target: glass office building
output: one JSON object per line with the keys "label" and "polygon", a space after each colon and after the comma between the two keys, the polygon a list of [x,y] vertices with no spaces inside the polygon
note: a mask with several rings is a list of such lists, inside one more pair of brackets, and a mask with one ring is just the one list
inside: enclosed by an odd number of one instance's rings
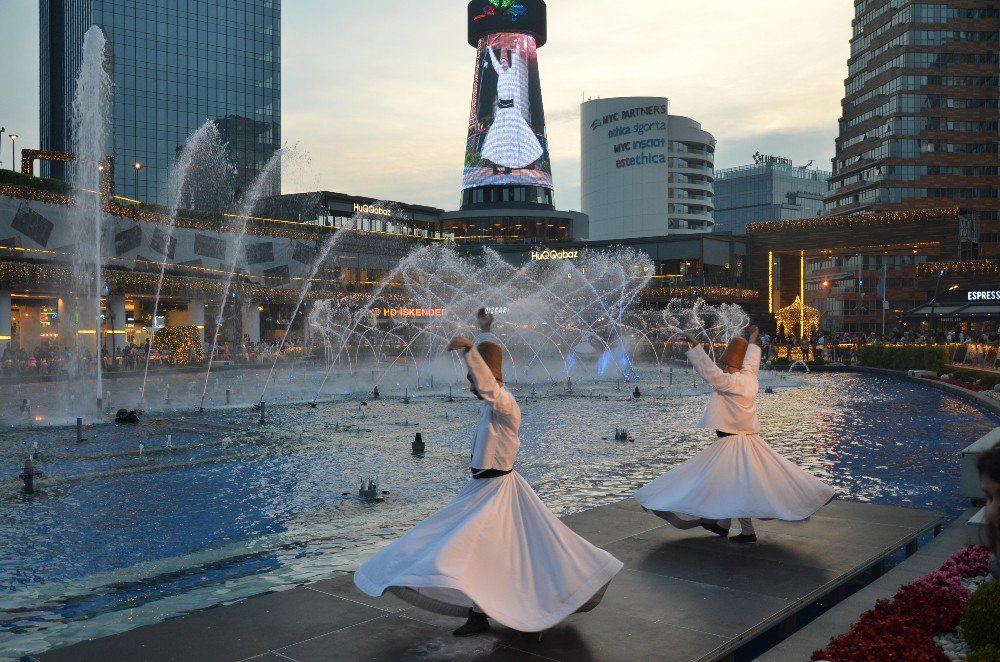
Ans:
{"label": "glass office building", "polygon": [[[165,202],[170,167],[184,141],[207,120],[216,120],[223,139],[228,142],[237,192],[246,188],[280,146],[280,0],[40,0],[40,28],[41,148],[65,152],[70,124],[71,97],[79,68],[84,33],[92,25],[101,26],[108,40],[112,79],[114,83],[113,144],[109,148],[115,159],[115,190],[120,195],[145,201]],[[43,162],[43,175],[65,179],[62,164]]]}
{"label": "glass office building", "polygon": [[801,219],[819,216],[824,208],[824,199],[827,193],[829,172],[793,166],[790,160],[777,157],[761,157],[763,162],[716,171],[715,191],[714,231],[745,234],[747,223],[768,221]]}
{"label": "glass office building", "polygon": [[1000,82],[1000,5],[986,0],[940,0],[930,3],[907,0],[856,0],[850,56],[827,209],[831,215],[960,207],[964,219],[983,225],[969,227],[969,243],[961,249],[966,256],[1000,257],[1000,211],[998,155],[998,86]]}

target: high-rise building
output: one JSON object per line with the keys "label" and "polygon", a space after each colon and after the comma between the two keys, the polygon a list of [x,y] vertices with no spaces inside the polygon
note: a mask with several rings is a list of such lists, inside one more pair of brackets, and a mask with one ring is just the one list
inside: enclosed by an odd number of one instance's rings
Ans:
{"label": "high-rise building", "polygon": [[[80,67],[83,35],[93,24],[101,27],[108,42],[110,73],[114,84],[113,143],[108,149],[115,158],[115,189],[118,194],[146,201],[164,201],[170,167],[187,138],[207,120],[215,120],[228,143],[237,191],[246,188],[280,146],[280,0],[40,0],[40,28],[41,148],[58,151],[67,150],[74,82]],[[43,175],[66,178],[62,164],[43,162]]]}
{"label": "high-rise building", "polygon": [[630,97],[588,100],[581,106],[581,200],[583,212],[590,216],[590,240],[601,240],[664,236],[671,234],[709,231],[712,227],[715,139],[691,118],[668,114],[668,99],[661,97]]}
{"label": "high-rise building", "polygon": [[[996,223],[1000,209],[998,167],[998,56],[1000,49],[1000,6],[992,0],[936,0],[933,4],[903,0],[856,0],[843,110],[826,208],[830,214],[952,207],[961,208],[965,220],[984,223],[980,229],[969,232],[964,252],[1000,255],[1000,237]],[[987,241],[979,247],[980,232]]]}
{"label": "high-rise building", "polygon": [[797,167],[787,158],[756,154],[754,164],[718,170],[714,187],[715,191],[714,231],[745,234],[747,224],[753,222],[800,219],[822,215],[830,173],[806,167]]}

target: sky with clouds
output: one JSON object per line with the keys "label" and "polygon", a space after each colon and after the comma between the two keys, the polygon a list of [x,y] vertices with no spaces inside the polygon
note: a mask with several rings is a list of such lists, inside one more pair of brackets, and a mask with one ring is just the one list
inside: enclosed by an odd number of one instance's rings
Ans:
{"label": "sky with clouds", "polygon": [[[693,118],[717,138],[716,166],[722,168],[750,163],[754,151],[791,157],[798,166],[810,160],[829,170],[846,73],[854,3],[849,0],[711,0],[691,3],[677,0],[548,0],[549,41],[539,52],[539,65],[550,140],[557,207],[579,210],[580,150],[579,105],[586,98],[626,96],[669,96],[671,113]],[[284,0],[282,7],[282,125],[284,142],[298,145],[303,167],[288,168],[283,186],[286,193],[320,189],[455,209],[458,199],[476,52],[466,41],[465,0],[363,0]],[[38,145],[38,1],[0,0],[0,124],[19,135],[18,146]],[[10,145],[5,134],[0,159],[9,168]]]}

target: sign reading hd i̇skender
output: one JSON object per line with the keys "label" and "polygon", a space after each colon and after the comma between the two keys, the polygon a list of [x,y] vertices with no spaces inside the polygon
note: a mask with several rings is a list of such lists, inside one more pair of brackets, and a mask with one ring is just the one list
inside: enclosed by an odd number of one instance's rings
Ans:
{"label": "sign reading hd i\u0307skender", "polygon": [[[552,178],[538,67],[536,38],[530,34],[504,31],[479,37],[462,189],[484,186],[505,185],[536,186],[552,189]],[[530,3],[485,2],[481,20],[494,24],[502,20],[508,24],[507,29],[514,30],[522,23],[529,26],[531,9]],[[470,18],[475,23],[476,15]]]}

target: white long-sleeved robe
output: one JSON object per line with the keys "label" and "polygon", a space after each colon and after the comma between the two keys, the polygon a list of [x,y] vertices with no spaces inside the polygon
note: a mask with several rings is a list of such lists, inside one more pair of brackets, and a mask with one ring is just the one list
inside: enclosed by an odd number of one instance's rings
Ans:
{"label": "white long-sleeved robe", "polygon": [[752,434],[760,432],[760,422],[757,414],[756,399],[759,390],[758,373],[761,357],[761,348],[753,343],[748,349],[742,368],[738,373],[726,373],[715,364],[700,345],[689,350],[686,355],[697,372],[714,389],[697,427],[717,430],[733,434],[745,433]]}
{"label": "white long-sleeved robe", "polygon": [[497,382],[489,368],[474,346],[464,353],[470,376],[477,391],[486,403],[483,407],[476,430],[471,457],[471,467],[483,470],[494,469],[504,471],[512,470],[520,445],[518,434],[521,422],[520,409],[514,397],[501,383]]}
{"label": "white long-sleeved robe", "polygon": [[680,528],[692,528],[711,521],[727,529],[731,518],[770,518],[794,521],[808,517],[834,497],[834,490],[774,451],[758,434],[760,426],[756,405],[759,384],[757,378],[761,356],[760,347],[751,344],[739,373],[726,373],[715,365],[699,345],[688,351],[687,355],[695,369],[714,390],[697,427],[728,433],[694,456],[638,490],[634,497],[643,507]]}
{"label": "white long-sleeved robe", "polygon": [[508,68],[504,69],[501,62],[497,58],[492,48],[488,48],[489,58],[498,77],[497,86],[498,102],[493,120],[482,148],[482,157],[499,166],[510,168],[523,168],[535,162],[543,155],[544,151],[537,137],[525,118],[528,114],[522,103],[521,82],[523,63],[519,62],[523,56],[518,48],[511,56]]}
{"label": "white long-sleeved robe", "polygon": [[[463,617],[474,604],[487,615],[516,630],[532,632],[548,629],[575,612],[588,611],[600,603],[607,585],[623,566],[614,556],[581,538],[554,516],[517,471],[491,479],[470,479],[465,488],[450,502],[363,564],[354,575],[355,586],[374,597],[387,591],[419,607],[446,615]],[[472,468],[511,471],[519,449],[520,410],[513,396],[495,378],[475,348],[463,354],[475,386],[485,402],[473,443]]]}

